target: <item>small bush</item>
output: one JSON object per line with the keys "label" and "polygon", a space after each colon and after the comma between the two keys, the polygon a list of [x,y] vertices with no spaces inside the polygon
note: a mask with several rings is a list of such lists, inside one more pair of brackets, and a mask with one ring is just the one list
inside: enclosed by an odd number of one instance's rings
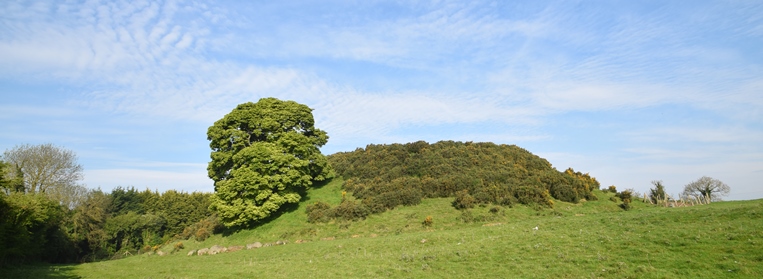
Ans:
{"label": "small bush", "polygon": [[622,201],[623,203],[619,206],[623,209],[627,211],[631,209],[631,205],[630,205],[633,192],[632,190],[626,189],[619,193],[618,195]]}
{"label": "small bush", "polygon": [[580,198],[575,190],[572,186],[565,184],[557,184],[552,187],[551,195],[555,198],[562,201],[576,203],[580,202]]}
{"label": "small bush", "polygon": [[622,209],[627,211],[631,209],[633,207],[630,204],[630,202],[623,202],[623,203],[619,205]]}
{"label": "small bush", "polygon": [[427,227],[431,227],[433,224],[433,220],[432,216],[427,216],[422,223],[423,226]]}
{"label": "small bush", "polygon": [[489,212],[495,214],[499,213],[501,209],[501,207],[497,206],[493,206],[495,207],[490,208]]}
{"label": "small bush", "polygon": [[585,198],[588,201],[594,201],[598,200],[598,198],[594,193],[593,191],[592,191],[588,193]]}
{"label": "small bush", "polygon": [[178,242],[174,244],[173,252],[176,252],[180,250],[184,249],[184,244],[182,242]]}
{"label": "small bush", "polygon": [[194,235],[196,241],[203,241],[207,239],[212,234],[205,228],[201,228],[197,230]]}
{"label": "small bush", "polygon": [[459,219],[465,223],[470,223],[475,221],[474,218],[474,217],[471,211],[467,209],[468,210],[463,210],[461,215],[460,215]]}
{"label": "small bush", "polygon": [[211,216],[206,218],[185,228],[183,232],[178,236],[182,239],[189,239],[192,237],[198,241],[203,241],[214,233],[217,233],[221,231],[223,227],[216,215]]}
{"label": "small bush", "polygon": [[515,195],[519,203],[529,205],[536,205],[540,207],[553,207],[553,202],[549,193],[547,190],[544,190],[537,187],[527,186],[521,186],[516,189]]}
{"label": "small bush", "polygon": [[382,213],[383,212],[387,210],[387,209],[384,205],[384,204],[377,202],[375,198],[371,197],[363,199],[362,203],[367,207],[372,214]]}
{"label": "small bush", "polygon": [[308,217],[308,222],[312,223],[321,222],[326,222],[330,220],[333,216],[332,210],[330,205],[324,202],[317,202],[307,206],[306,209],[306,213]]}
{"label": "small bush", "polygon": [[476,199],[470,195],[469,196],[468,190],[464,190],[456,192],[456,196],[454,202],[453,200],[452,204],[456,209],[469,209],[474,207],[476,203]]}
{"label": "small bush", "polygon": [[626,202],[630,203],[633,193],[633,191],[626,189],[619,193],[618,196],[623,202]]}
{"label": "small bush", "polygon": [[353,201],[345,201],[333,209],[333,217],[353,221],[357,220],[364,219],[370,214],[370,210],[365,205],[361,203],[357,203]]}
{"label": "small bush", "polygon": [[615,185],[612,185],[608,187],[605,191],[607,191],[613,193],[617,193],[617,190]]}

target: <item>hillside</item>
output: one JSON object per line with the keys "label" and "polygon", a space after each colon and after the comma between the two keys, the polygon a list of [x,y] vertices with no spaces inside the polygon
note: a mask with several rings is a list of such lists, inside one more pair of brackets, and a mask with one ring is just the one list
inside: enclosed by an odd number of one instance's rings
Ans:
{"label": "hillside", "polygon": [[[363,277],[418,278],[444,277],[453,278],[718,278],[760,278],[763,274],[763,258],[759,252],[763,242],[763,200],[715,203],[702,206],[675,208],[654,207],[635,200],[631,211],[623,211],[610,199],[614,194],[594,190],[597,200],[575,203],[557,201],[552,209],[541,209],[520,205],[511,208],[499,206],[477,206],[472,209],[458,210],[451,206],[452,198],[425,199],[418,205],[398,208],[354,222],[336,221],[312,224],[307,222],[306,207],[319,200],[337,206],[342,200],[341,179],[336,179],[327,185],[309,190],[309,198],[279,218],[255,229],[238,232],[227,236],[215,235],[203,242],[184,241],[184,249],[171,254],[173,244],[162,248],[168,256],[142,255],[117,260],[77,265],[27,267],[3,271],[6,278],[234,278],[248,277],[271,278],[358,278]],[[188,251],[214,245],[233,246],[257,242],[273,242],[287,239],[291,244],[203,256],[186,256]],[[421,224],[430,215],[433,221],[430,227]]]}
{"label": "hillside", "polygon": [[384,145],[369,145],[364,149],[330,155],[328,159],[338,174],[347,179],[343,188],[354,197],[363,201],[359,204],[367,211],[377,213],[403,205],[416,205],[424,198],[455,197],[454,206],[458,208],[470,208],[477,204],[488,204],[510,206],[521,204],[543,207],[553,207],[553,199],[576,203],[583,199],[597,199],[591,192],[601,187],[594,177],[569,169],[561,173],[546,160],[515,145],[499,145],[491,143],[482,143],[443,141],[432,144],[422,141],[412,143]]}

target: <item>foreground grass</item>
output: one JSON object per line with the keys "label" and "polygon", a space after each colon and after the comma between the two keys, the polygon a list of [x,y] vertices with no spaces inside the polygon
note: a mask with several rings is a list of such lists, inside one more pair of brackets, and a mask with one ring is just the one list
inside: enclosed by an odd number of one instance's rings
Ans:
{"label": "foreground grass", "polygon": [[[681,208],[658,208],[635,202],[633,211],[622,211],[608,197],[612,194],[598,193],[600,200],[577,204],[557,203],[554,209],[537,211],[527,207],[501,208],[495,214],[490,212],[491,207],[478,207],[465,214],[450,207],[451,199],[430,199],[415,207],[400,208],[357,222],[336,222],[325,224],[308,224],[304,212],[304,205],[319,200],[337,204],[341,200],[340,181],[335,181],[325,186],[311,191],[310,198],[298,208],[263,226],[226,236],[214,236],[204,242],[184,241],[186,248],[177,253],[163,257],[143,255],[117,260],[77,265],[49,266],[29,266],[12,270],[0,270],[9,278],[251,278],[305,278],[368,277],[421,278],[425,277],[464,278],[486,277],[513,278],[763,278],[763,200],[714,203],[710,205]],[[216,245],[244,245],[255,241],[272,242],[279,239],[288,239],[292,244],[207,256],[185,256],[188,250]],[[431,215],[435,223],[431,227],[423,226],[421,221]],[[296,240],[310,241],[295,245]]]}

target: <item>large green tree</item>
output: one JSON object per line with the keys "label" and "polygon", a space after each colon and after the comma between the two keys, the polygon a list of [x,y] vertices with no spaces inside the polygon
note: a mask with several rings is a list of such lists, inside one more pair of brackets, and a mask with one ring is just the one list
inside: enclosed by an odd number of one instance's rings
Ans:
{"label": "large green tree", "polygon": [[229,227],[246,225],[269,217],[287,203],[297,203],[301,198],[300,192],[311,186],[313,182],[328,179],[331,172],[326,159],[318,149],[328,141],[327,133],[314,127],[313,111],[308,106],[291,101],[284,101],[274,98],[264,98],[255,103],[250,102],[238,105],[235,109],[209,127],[207,134],[211,150],[211,160],[208,167],[209,176],[215,182],[215,193],[212,198],[211,208],[217,211],[224,224]]}

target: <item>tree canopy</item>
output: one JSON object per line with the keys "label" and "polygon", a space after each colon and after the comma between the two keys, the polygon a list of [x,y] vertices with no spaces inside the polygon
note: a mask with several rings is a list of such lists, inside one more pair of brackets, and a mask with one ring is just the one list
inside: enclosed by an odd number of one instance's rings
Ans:
{"label": "tree canopy", "polygon": [[83,167],[78,164],[76,154],[70,150],[50,144],[33,145],[24,144],[5,151],[2,158],[9,164],[9,176],[16,177],[23,180],[23,191],[27,193],[43,193],[67,207],[74,207],[81,199],[87,190],[77,182],[83,178]]}
{"label": "tree canopy", "polygon": [[250,102],[239,105],[209,128],[207,134],[211,150],[211,160],[208,167],[209,177],[214,181],[215,193],[212,199],[212,206],[218,213],[224,224],[229,227],[246,225],[269,217],[287,203],[297,203],[301,198],[301,193],[315,182],[329,178],[331,172],[326,159],[318,149],[328,141],[327,133],[314,127],[314,120],[311,109],[305,105],[290,101],[284,101],[274,98],[264,98],[255,103]]}
{"label": "tree canopy", "polygon": [[727,196],[730,192],[730,187],[721,181],[720,180],[705,176],[703,176],[697,180],[690,183],[685,186],[683,194],[684,196],[697,197],[705,199],[708,201],[715,201],[720,200],[722,196]]}

